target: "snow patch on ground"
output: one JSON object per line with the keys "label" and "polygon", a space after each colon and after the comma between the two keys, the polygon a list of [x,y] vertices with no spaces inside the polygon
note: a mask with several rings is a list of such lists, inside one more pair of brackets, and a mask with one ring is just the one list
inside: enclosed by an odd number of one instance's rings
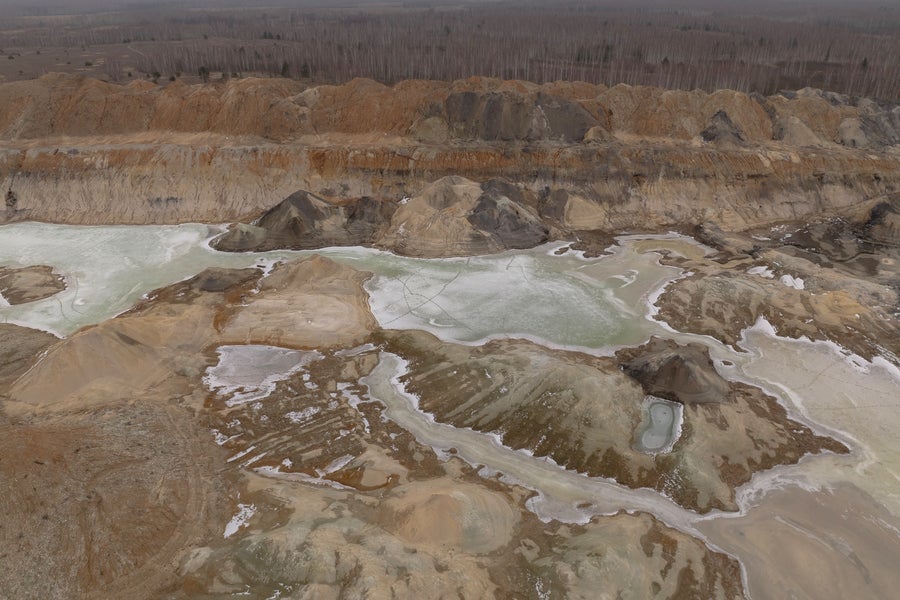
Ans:
{"label": "snow patch on ground", "polygon": [[283,415],[293,423],[298,424],[304,423],[310,420],[310,419],[321,411],[318,407],[309,407],[299,411],[293,411]]}
{"label": "snow patch on ground", "polygon": [[208,368],[203,379],[204,384],[219,396],[226,399],[226,406],[231,407],[264,399],[274,391],[277,382],[282,381],[312,362],[323,358],[322,354],[316,351],[300,351],[265,345],[225,345],[216,350],[220,360],[215,366]]}
{"label": "snow patch on ground", "polygon": [[789,275],[790,274],[786,274],[781,276],[780,280],[782,284],[788,287],[791,287],[797,290],[802,290],[806,287],[803,279]]}
{"label": "snow patch on ground", "polygon": [[228,538],[237,532],[241,527],[247,527],[247,523],[257,511],[256,507],[252,504],[238,504],[238,512],[226,526],[223,537]]}
{"label": "snow patch on ground", "polygon": [[758,266],[747,269],[747,273],[753,275],[758,275],[762,277],[771,279],[774,278],[774,274],[772,270],[768,267],[764,266]]}

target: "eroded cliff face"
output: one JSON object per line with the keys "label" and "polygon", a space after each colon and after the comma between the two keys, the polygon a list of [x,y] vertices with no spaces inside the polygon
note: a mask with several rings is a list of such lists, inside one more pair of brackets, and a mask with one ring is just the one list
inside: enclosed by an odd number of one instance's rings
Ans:
{"label": "eroded cliff face", "polygon": [[61,75],[48,75],[38,80],[0,85],[0,184],[16,196],[1,218],[7,220],[34,219],[70,223],[161,223],[251,220],[301,189],[341,206],[366,196],[391,205],[416,196],[442,177],[462,175],[478,183],[501,177],[536,199],[535,210],[545,224],[563,231],[640,229],[649,230],[712,222],[728,231],[835,213],[859,215],[896,194],[900,177],[900,108],[808,90],[765,98],[727,91],[710,94],[623,86],[609,88],[581,83],[536,84],[475,78],[459,82],[408,81],[389,87],[367,80],[310,88],[285,79],[248,79],[198,86],[174,83],[162,88],[144,81],[122,86]]}

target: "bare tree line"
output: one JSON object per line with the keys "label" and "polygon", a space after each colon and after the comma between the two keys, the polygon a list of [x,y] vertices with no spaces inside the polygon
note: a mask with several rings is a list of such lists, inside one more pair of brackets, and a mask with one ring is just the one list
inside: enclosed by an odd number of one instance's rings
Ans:
{"label": "bare tree line", "polygon": [[[62,19],[52,17],[28,19],[26,27],[12,28],[1,22],[0,47],[75,47],[125,44],[136,50],[136,70],[158,76],[243,75],[260,74],[307,78],[318,82],[337,83],[365,76],[387,83],[416,78],[451,80],[477,75],[534,81],[577,80],[614,85],[618,83],[650,85],[674,89],[732,89],[769,94],[778,90],[812,86],[847,94],[896,100],[900,95],[900,26],[893,11],[881,19],[877,6],[849,21],[824,9],[815,19],[716,12],[634,8],[607,8],[562,2],[553,5],[481,4],[398,10],[353,9],[331,10],[268,9],[180,11],[176,13],[106,13]],[[105,67],[115,81],[127,77],[126,66],[112,56]]]}

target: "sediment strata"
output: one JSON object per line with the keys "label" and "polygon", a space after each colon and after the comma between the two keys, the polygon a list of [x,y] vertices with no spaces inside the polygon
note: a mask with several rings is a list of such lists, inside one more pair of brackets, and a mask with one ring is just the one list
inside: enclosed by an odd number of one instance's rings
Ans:
{"label": "sediment strata", "polygon": [[[839,211],[856,211],[897,191],[898,171],[896,107],[809,91],[764,98],[722,90],[715,93],[666,91],[650,88],[559,83],[542,85],[475,78],[454,83],[411,81],[388,87],[366,80],[306,89],[294,81],[249,79],[199,87],[176,83],[162,88],[142,81],[122,86],[62,75],[48,75],[38,80],[0,85],[0,97],[7,108],[0,123],[0,184],[14,191],[18,203],[3,214],[6,220],[31,219],[71,223],[153,223],[250,221],[300,189],[339,205],[365,197],[394,204],[414,196],[440,177],[461,175],[481,183],[501,176],[542,200],[541,218],[557,220],[565,229],[645,230],[712,222],[732,231]],[[857,122],[860,135],[844,136]]]}

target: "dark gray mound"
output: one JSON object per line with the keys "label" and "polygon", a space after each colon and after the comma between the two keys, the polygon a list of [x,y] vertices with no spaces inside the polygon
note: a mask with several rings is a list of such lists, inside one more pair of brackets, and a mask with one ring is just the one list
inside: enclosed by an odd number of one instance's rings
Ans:
{"label": "dark gray mound", "polygon": [[707,142],[721,144],[726,144],[741,145],[745,143],[746,139],[743,133],[740,129],[730,118],[725,111],[718,110],[710,119],[706,127],[700,134],[702,139]]}
{"label": "dark gray mound", "polygon": [[900,248],[900,194],[893,196],[892,201],[880,203],[874,207],[867,222],[863,225],[861,236],[866,242],[894,249]]}
{"label": "dark gray mound", "polygon": [[297,191],[268,211],[252,225],[239,224],[212,242],[216,249],[227,251],[263,251],[277,249],[313,249],[331,246],[371,245],[380,229],[389,222],[393,209],[393,205],[365,197],[344,205],[333,204],[307,191]]}
{"label": "dark gray mound", "polygon": [[645,393],[685,404],[703,404],[723,402],[729,399],[730,389],[729,383],[717,373],[706,348],[698,344],[679,345],[669,340],[664,340],[654,337],[646,344],[637,348],[620,351],[616,356],[621,360],[624,372],[639,382]]}
{"label": "dark gray mound", "polygon": [[259,278],[260,274],[259,270],[254,268],[238,269],[230,269],[210,267],[184,283],[192,289],[203,292],[209,292],[214,293],[223,292],[229,289],[246,284]]}
{"label": "dark gray mound", "polygon": [[472,226],[489,235],[503,247],[511,249],[531,248],[549,240],[549,230],[537,217],[524,208],[525,200],[521,190],[509,183],[501,180],[493,180],[482,185],[483,193],[467,219]]}
{"label": "dark gray mound", "polygon": [[552,139],[561,139],[567,141],[581,141],[590,128],[599,125],[599,121],[579,104],[575,102],[541,93],[537,97],[536,104],[541,110],[549,126],[549,132],[548,136]]}
{"label": "dark gray mound", "polygon": [[560,139],[566,141],[581,141],[587,131],[600,123],[578,103],[541,93],[532,96],[511,92],[481,92],[467,91],[450,94],[444,103],[445,117],[454,137],[465,139],[476,139],[490,141],[532,141],[546,139]]}

